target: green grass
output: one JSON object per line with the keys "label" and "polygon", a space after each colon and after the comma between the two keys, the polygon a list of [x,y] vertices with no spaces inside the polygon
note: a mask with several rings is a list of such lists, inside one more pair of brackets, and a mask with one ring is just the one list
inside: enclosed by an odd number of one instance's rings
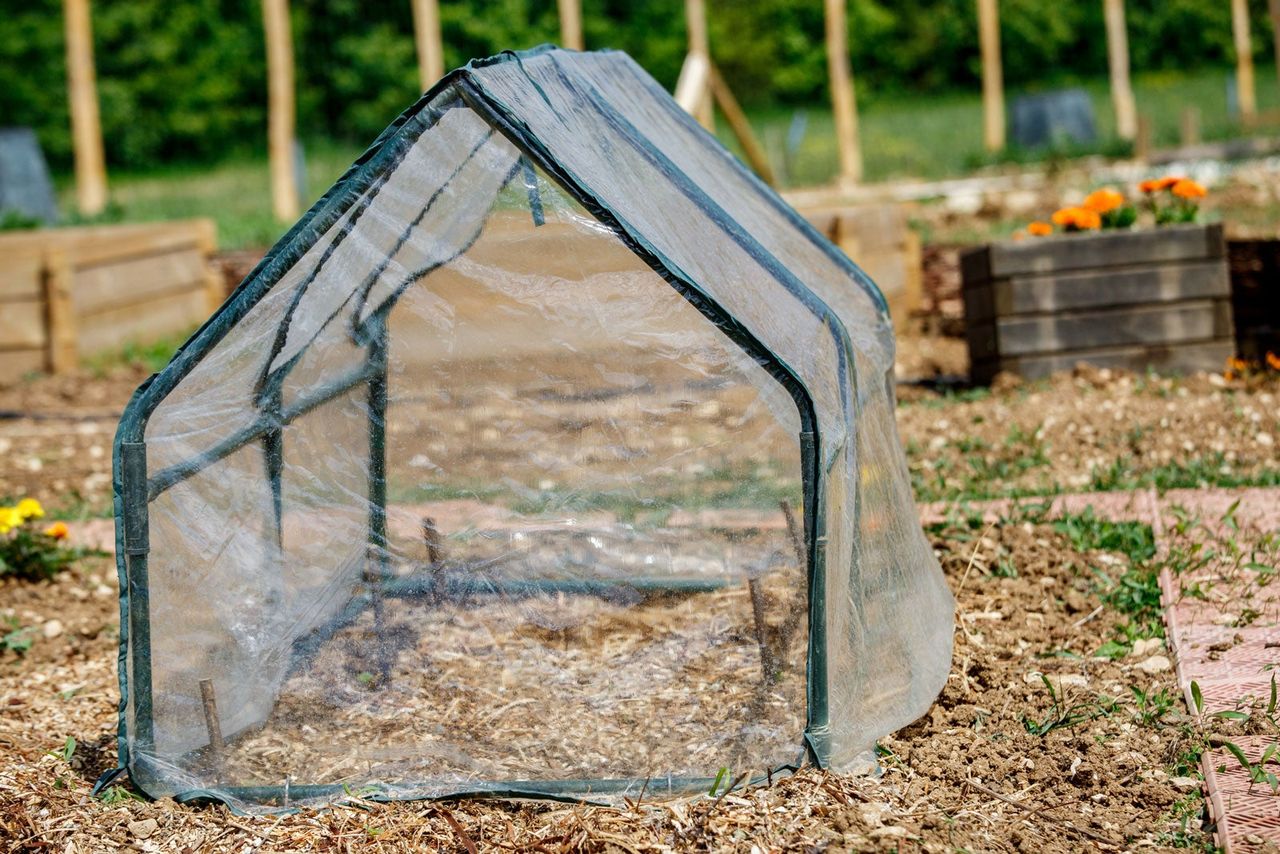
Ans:
{"label": "green grass", "polygon": [[[275,221],[271,214],[267,162],[262,158],[235,159],[209,166],[164,167],[144,174],[113,171],[110,175],[112,207],[94,222],[137,222],[201,216],[213,217],[218,225],[221,248],[266,248],[283,234],[288,224]],[[981,134],[981,95],[977,90],[937,94],[905,93],[892,96],[861,92],[860,117],[866,180],[877,181],[900,177],[935,179],[961,175],[992,160],[983,149]],[[1137,75],[1134,84],[1139,110],[1152,118],[1154,144],[1165,147],[1178,142],[1181,113],[1188,104],[1200,108],[1203,139],[1208,141],[1238,136],[1241,130],[1227,114],[1226,90],[1229,68]],[[796,109],[755,110],[750,118],[784,186],[811,186],[830,182],[838,167],[831,112],[824,103],[804,110],[807,126],[798,149],[790,158],[785,155],[787,133]],[[306,158],[307,190],[304,207],[314,202],[359,154],[362,146],[308,140]],[[1100,141],[1092,147],[1064,153],[1118,152],[1106,78],[1083,81],[1094,104]],[[1280,90],[1272,73],[1257,74],[1259,110],[1280,108]],[[58,178],[62,210],[75,209],[69,174]],[[999,159],[1021,162],[1059,155],[1009,151]],[[725,121],[717,122],[718,135],[732,148],[736,147]],[[1012,87],[1006,96],[1010,105],[1018,90]]]}
{"label": "green grass", "polygon": [[[979,90],[938,95],[907,93],[891,97],[862,97],[859,114],[865,177],[869,182],[899,177],[935,179],[960,175],[993,160],[984,150],[981,125],[982,103]],[[1133,80],[1138,111],[1151,118],[1153,143],[1157,148],[1179,144],[1183,109],[1192,105],[1200,110],[1201,135],[1204,142],[1240,136],[1240,125],[1227,113],[1226,89],[1230,68],[1138,74]],[[838,168],[832,116],[824,106],[806,110],[807,129],[798,152],[788,161],[784,154],[788,129],[796,110],[756,111],[751,120],[776,172],[787,186],[810,186],[830,182]],[[1098,134],[1097,144],[1058,154],[1119,153],[1107,78],[1098,78],[1074,83],[1087,91],[1093,103]],[[1257,74],[1258,108],[1262,112],[1280,108],[1280,87],[1272,73]],[[1045,158],[1045,153],[1008,151],[997,160],[1019,162]],[[737,149],[725,121],[717,124],[718,135],[733,149]],[[1010,108],[1020,90],[1012,85],[1005,95]]]}
{"label": "green grass", "polygon": [[[70,217],[71,224],[157,221],[197,217],[212,217],[217,224],[219,246],[224,249],[265,248],[273,244],[292,223],[276,222],[271,211],[268,164],[265,158],[231,160],[209,166],[173,166],[146,173],[110,172],[111,205],[103,215],[88,220]],[[302,211],[314,203],[361,153],[360,147],[325,144],[309,147],[306,156],[307,193],[301,201]],[[74,189],[68,176],[58,176],[59,200],[62,211],[74,211]]]}
{"label": "green grass", "polygon": [[613,513],[625,522],[643,524],[662,524],[673,510],[730,509],[748,508],[774,510],[785,500],[798,507],[801,501],[800,482],[786,478],[757,476],[751,466],[725,466],[708,470],[690,479],[654,481],[638,485],[646,492],[605,491],[560,488],[540,489],[528,488],[520,492],[477,482],[449,484],[398,484],[393,481],[388,488],[391,503],[421,503],[463,498],[501,504],[522,515],[600,512]]}
{"label": "green grass", "polygon": [[95,377],[102,378],[115,369],[129,365],[141,365],[154,374],[163,369],[173,357],[177,350],[195,332],[194,328],[184,332],[168,336],[149,344],[128,343],[120,350],[104,352],[86,359],[85,366]]}
{"label": "green grass", "polygon": [[1248,473],[1223,472],[1226,461],[1225,455],[1219,452],[1208,456],[1170,462],[1144,470],[1134,468],[1132,458],[1123,456],[1115,459],[1107,468],[1093,470],[1089,491],[1109,491],[1154,488],[1161,492],[1172,489],[1218,487],[1225,488],[1280,486],[1280,470],[1267,468]]}

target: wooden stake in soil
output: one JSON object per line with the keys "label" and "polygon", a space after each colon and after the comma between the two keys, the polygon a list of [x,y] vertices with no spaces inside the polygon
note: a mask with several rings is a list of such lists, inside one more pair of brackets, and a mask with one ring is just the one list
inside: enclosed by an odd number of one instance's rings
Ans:
{"label": "wooden stake in soil", "polygon": [[442,555],[441,538],[435,520],[430,517],[422,517],[422,530],[428,567],[432,577],[431,598],[433,602],[438,603],[444,599],[444,577],[441,563]]}
{"label": "wooden stake in soil", "polygon": [[780,501],[780,507],[785,519],[789,536],[795,555],[798,567],[803,571],[807,570],[808,563],[803,535],[792,506],[789,500],[784,499]]}
{"label": "wooden stake in soil", "polygon": [[442,557],[441,540],[435,520],[431,517],[423,517],[422,522],[422,528],[428,563],[434,568],[438,565]]}
{"label": "wooden stake in soil", "polygon": [[388,651],[388,641],[385,635],[384,580],[380,567],[378,546],[370,545],[367,552],[367,559],[364,579],[369,590],[374,626],[374,642],[378,671],[381,678],[379,684],[384,686],[388,683],[391,669]]}
{"label": "wooden stake in soil", "polygon": [[[778,646],[781,661],[788,660],[794,639],[803,618],[807,615],[808,606],[807,594],[794,597],[779,633]],[[787,526],[789,536],[800,573],[799,583],[804,585],[803,589],[807,590],[808,576],[808,563],[802,530],[790,502],[784,498],[780,504]]]}
{"label": "wooden stake in soil", "polygon": [[984,122],[984,141],[987,152],[999,152],[1005,148],[1005,118],[999,23],[998,0],[977,0],[982,70]]}
{"label": "wooden stake in soil", "polygon": [[211,679],[204,679],[199,682],[203,709],[209,741],[210,753],[216,766],[220,769],[222,765],[224,756],[224,740],[221,730],[214,687]]}
{"label": "wooden stake in soil", "polygon": [[263,7],[268,73],[268,125],[270,177],[274,217],[282,221],[291,221],[297,218],[299,209],[294,154],[295,120],[294,63],[289,15],[288,0],[263,0]]}
{"label": "wooden stake in soil", "polygon": [[85,215],[96,215],[105,208],[107,199],[107,183],[94,64],[89,0],[64,0],[68,84],[78,210]]}
{"label": "wooden stake in soil", "polygon": [[1125,13],[1124,0],[1104,0],[1104,12],[1107,40],[1112,100],[1115,113],[1117,134],[1121,139],[1131,141],[1136,137],[1137,129],[1136,107],[1130,77],[1130,64]]}
{"label": "wooden stake in soil", "polygon": [[763,590],[758,579],[748,578],[748,588],[751,602],[756,634],[759,647],[764,685],[770,685],[775,681],[779,672],[778,660],[769,636]]}

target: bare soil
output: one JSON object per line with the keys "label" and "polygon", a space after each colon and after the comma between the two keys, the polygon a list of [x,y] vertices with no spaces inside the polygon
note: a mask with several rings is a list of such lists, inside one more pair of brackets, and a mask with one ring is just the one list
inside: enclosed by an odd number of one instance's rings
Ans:
{"label": "bare soil", "polygon": [[[0,634],[30,649],[0,652],[0,840],[5,850],[95,850],[125,845],[146,850],[402,850],[410,845],[447,850],[798,850],[1059,851],[1206,848],[1195,758],[1208,738],[1258,729],[1258,720],[1216,722],[1212,733],[1186,715],[1159,642],[1114,661],[1094,654],[1134,620],[1100,598],[1105,582],[1131,568],[1126,555],[1083,548],[1050,520],[1016,512],[988,529],[959,520],[929,531],[958,601],[954,671],[938,703],[924,719],[885,740],[880,778],[841,777],[812,771],[720,797],[615,808],[518,803],[364,803],[264,821],[233,816],[227,809],[130,800],[127,787],[112,789],[106,802],[88,797],[91,780],[115,763],[118,616],[114,567],[104,558],[88,558],[50,584],[0,582]],[[899,422],[920,499],[1075,490],[1165,480],[1264,482],[1280,469],[1275,378],[1226,379],[1209,375],[1167,380],[1085,370],[1029,385],[1004,380],[988,391],[952,393],[902,386]],[[74,519],[105,514],[110,494],[110,444],[115,418],[146,370],[123,365],[100,377],[90,375],[22,382],[0,390],[0,409],[20,413],[0,423],[0,495],[39,495],[54,513]],[[929,339],[905,339],[899,347],[904,359],[935,360]],[[1240,534],[1246,551],[1266,539],[1261,531]]]}
{"label": "bare soil", "polygon": [[1204,486],[1273,485],[1280,482],[1280,374],[1228,379],[1218,374],[1196,374],[1181,379],[1083,367],[1030,384],[1005,374],[991,388],[948,394],[901,386],[898,421],[911,468],[917,500],[1010,496],[1068,491],[1098,491],[1154,486],[1159,489]]}
{"label": "bare soil", "polygon": [[[1094,569],[1124,567],[1125,554],[1080,550],[1049,520],[1017,515],[983,530],[964,523],[935,527],[931,533],[958,601],[955,668],[939,702],[924,719],[883,741],[883,773],[877,780],[809,772],[714,799],[649,803],[632,808],[482,802],[363,804],[266,820],[233,817],[226,809],[124,800],[108,804],[88,798],[90,779],[114,762],[115,686],[115,599],[104,561],[93,561],[49,584],[5,584],[2,591],[8,614],[40,632],[28,653],[0,661],[0,703],[6,711],[0,734],[0,837],[10,849],[94,850],[122,846],[153,850],[401,850],[410,844],[452,850],[690,850],[925,850],[1056,851],[1203,848],[1206,844],[1194,764],[1205,736],[1172,701],[1155,710],[1135,696],[1173,698],[1178,689],[1159,642],[1115,662],[1091,654],[1126,618],[1101,606]],[[69,736],[78,742],[69,764],[61,753]],[[1221,733],[1243,732],[1254,724],[1221,724]],[[1002,566],[1016,567],[1016,577],[1004,577]]]}

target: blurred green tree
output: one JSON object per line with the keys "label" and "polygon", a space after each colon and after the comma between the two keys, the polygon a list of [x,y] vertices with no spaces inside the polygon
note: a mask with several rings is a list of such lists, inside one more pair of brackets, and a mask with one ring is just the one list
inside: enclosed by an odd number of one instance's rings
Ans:
{"label": "blurred green tree", "polygon": [[[93,4],[95,51],[107,153],[112,164],[141,169],[169,162],[202,161],[264,149],[265,77],[260,3],[255,0],[96,0]],[[375,3],[352,0],[293,0],[300,133],[305,137],[367,142],[418,95],[409,0]],[[850,50],[863,104],[909,91],[938,92],[976,87],[979,74],[974,0],[849,0]],[[713,53],[727,80],[748,106],[809,105],[827,98],[822,9],[817,0],[710,0],[709,22]],[[0,0],[0,123],[34,126],[55,168],[66,168],[70,152],[60,0]],[[1006,83],[1013,88],[1038,88],[1105,74],[1107,53],[1099,0],[1051,3],[1040,0],[1001,0],[1001,21]],[[1127,0],[1131,58],[1135,70],[1173,70],[1209,66],[1229,67],[1233,61],[1229,4],[1220,0]],[[625,49],[667,87],[675,85],[686,42],[682,0],[583,0],[587,45]],[[442,28],[448,66],[505,49],[525,48],[557,39],[556,4],[550,0],[442,0]],[[1255,52],[1270,54],[1270,25],[1264,3],[1253,3]]]}

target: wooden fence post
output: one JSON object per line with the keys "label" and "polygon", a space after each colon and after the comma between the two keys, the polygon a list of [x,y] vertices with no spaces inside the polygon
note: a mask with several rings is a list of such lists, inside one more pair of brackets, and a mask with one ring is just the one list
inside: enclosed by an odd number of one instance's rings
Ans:
{"label": "wooden fence post", "polygon": [[581,0],[558,0],[558,6],[561,30],[561,43],[563,47],[574,50],[584,50],[584,44],[581,13]]}
{"label": "wooden fence post", "polygon": [[1280,0],[1269,0],[1269,15],[1273,30],[1273,44],[1276,63],[1276,67],[1277,77],[1280,78]]}
{"label": "wooden fence post", "polygon": [[80,213],[90,216],[98,214],[105,208],[107,200],[107,183],[94,64],[89,0],[64,0],[64,17],[66,45],[69,103],[73,141],[77,204]]}
{"label": "wooden fence post", "polygon": [[861,182],[863,175],[863,163],[860,145],[854,82],[847,40],[846,0],[825,0],[825,29],[829,76],[840,164],[839,184],[846,186]]}
{"label": "wooden fence post", "polygon": [[299,207],[294,157],[295,113],[294,66],[288,0],[263,0],[264,24],[268,72],[268,132],[270,172],[273,212],[277,220],[292,221],[298,217]]}
{"label": "wooden fence post", "polygon": [[746,160],[761,179],[771,186],[775,186],[775,179],[765,151],[756,137],[745,114],[742,110],[731,90],[723,79],[713,62],[709,70],[712,93],[731,129],[742,148]]}
{"label": "wooden fence post", "polygon": [[1116,123],[1116,132],[1121,139],[1131,141],[1135,139],[1137,131],[1136,106],[1130,78],[1130,64],[1125,13],[1124,0],[1104,0],[1104,15],[1107,38],[1111,91]]}
{"label": "wooden fence post", "polygon": [[421,90],[425,91],[444,75],[444,65],[438,0],[412,0],[412,7],[417,57]]}
{"label": "wooden fence post", "polygon": [[1189,104],[1183,107],[1180,119],[1180,137],[1181,145],[1185,147],[1197,145],[1201,143],[1201,116],[1199,107],[1193,104]]}
{"label": "wooden fence post", "polygon": [[1236,86],[1241,122],[1250,127],[1256,120],[1256,100],[1249,14],[1246,0],[1232,0],[1232,23],[1233,39],[1237,63]]}
{"label": "wooden fence post", "polygon": [[997,152],[1003,150],[1006,143],[1004,102],[999,23],[998,0],[977,0],[982,71],[984,122],[984,142],[987,152]]}
{"label": "wooden fence post", "polygon": [[688,36],[688,54],[690,58],[686,60],[686,66],[692,60],[696,68],[704,59],[707,65],[705,79],[697,95],[698,101],[692,112],[700,123],[710,131],[714,131],[714,112],[710,89],[710,66],[711,58],[705,4],[704,0],[685,0],[685,6]]}

